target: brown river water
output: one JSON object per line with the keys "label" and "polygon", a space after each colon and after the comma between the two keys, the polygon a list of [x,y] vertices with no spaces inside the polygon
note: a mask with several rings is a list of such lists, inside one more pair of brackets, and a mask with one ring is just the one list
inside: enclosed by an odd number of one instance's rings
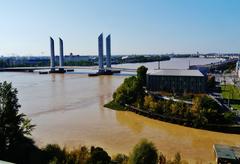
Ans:
{"label": "brown river water", "polygon": [[20,111],[26,114],[32,119],[32,123],[37,125],[32,134],[33,138],[39,146],[43,146],[49,143],[56,143],[70,148],[82,145],[93,145],[100,146],[107,150],[110,154],[123,153],[128,154],[136,143],[143,138],[146,138],[154,143],[160,151],[168,157],[173,157],[176,152],[180,152],[183,159],[187,160],[191,163],[199,162],[206,163],[214,161],[214,156],[212,148],[213,144],[226,144],[240,146],[240,135],[220,133],[190,128],[163,122],[147,118],[130,112],[116,111],[102,107],[104,104],[111,100],[113,92],[122,82],[126,76],[109,76],[89,77],[85,74],[56,74],[40,75],[36,73],[14,73],[2,72],[0,75],[0,81],[8,81],[13,83],[13,86],[17,88],[19,92],[19,101],[22,106]]}

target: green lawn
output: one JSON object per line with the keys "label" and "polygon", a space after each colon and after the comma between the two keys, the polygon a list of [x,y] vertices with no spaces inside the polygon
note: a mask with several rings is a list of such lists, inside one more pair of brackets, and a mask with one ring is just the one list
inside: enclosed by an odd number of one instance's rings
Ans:
{"label": "green lawn", "polygon": [[233,99],[240,99],[240,89],[236,87],[233,85],[227,84],[226,86],[224,85],[221,86],[222,94],[223,98],[228,99],[228,98]]}
{"label": "green lawn", "polygon": [[231,106],[235,109],[240,110],[240,104],[232,104]]}
{"label": "green lawn", "polygon": [[[228,98],[231,99],[236,99],[240,100],[240,89],[232,85],[229,84],[225,86],[223,85],[221,86],[222,94],[223,98],[228,99]],[[240,104],[231,104],[231,108],[232,106],[235,110],[236,109],[240,110]]]}

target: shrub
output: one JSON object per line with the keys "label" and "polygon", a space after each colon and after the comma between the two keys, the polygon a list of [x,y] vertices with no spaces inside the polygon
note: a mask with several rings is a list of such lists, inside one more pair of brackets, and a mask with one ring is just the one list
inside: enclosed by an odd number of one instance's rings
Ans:
{"label": "shrub", "polygon": [[91,148],[90,157],[88,161],[86,162],[89,164],[109,164],[111,160],[111,158],[106,151],[99,147],[96,147],[96,148],[92,146]]}
{"label": "shrub", "polygon": [[117,154],[117,155],[113,157],[113,162],[117,163],[118,164],[127,164],[128,162],[128,158],[129,160],[128,156],[127,156],[124,154]]}
{"label": "shrub", "polygon": [[157,150],[153,143],[148,141],[145,139],[143,139],[135,146],[130,156],[130,164],[156,164],[158,160],[158,157]]}

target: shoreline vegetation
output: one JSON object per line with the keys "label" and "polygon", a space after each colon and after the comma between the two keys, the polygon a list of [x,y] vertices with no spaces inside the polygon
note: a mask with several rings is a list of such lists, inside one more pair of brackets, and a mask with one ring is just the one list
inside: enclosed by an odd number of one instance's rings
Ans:
{"label": "shoreline vegetation", "polygon": [[19,164],[146,164],[187,164],[188,162],[182,159],[180,153],[176,153],[174,159],[167,159],[156,147],[152,142],[145,139],[140,140],[133,148],[128,155],[123,154],[119,153],[111,157],[107,152],[107,151],[100,147],[90,146],[92,147],[80,146],[74,149],[68,149],[65,147],[61,148],[58,144],[47,144],[45,147],[41,148],[35,145],[34,141],[31,137],[31,133],[37,125],[31,125],[31,120],[27,118],[27,116],[19,112],[21,106],[18,102],[17,93],[18,93],[17,89],[12,87],[12,84],[6,82],[0,83],[0,164],[2,160],[3,161],[11,162]]}
{"label": "shoreline vegetation", "polygon": [[237,87],[231,84],[227,84],[225,85],[221,85],[221,87],[222,95],[226,102],[230,101],[229,102],[231,107],[235,110],[240,110],[240,89]]}
{"label": "shoreline vegetation", "polygon": [[160,99],[153,94],[148,93],[145,89],[145,83],[147,68],[142,66],[137,69],[137,76],[133,76],[125,79],[123,83],[117,88],[113,95],[113,100],[103,106],[114,110],[129,111],[145,116],[152,119],[155,119],[167,122],[181,125],[194,128],[229,133],[240,134],[240,125],[236,125],[236,114],[232,112],[223,110],[221,106],[210,97],[206,94],[186,96],[182,95],[181,97],[191,97],[192,104],[187,104],[183,101],[175,102],[172,99],[168,100]]}

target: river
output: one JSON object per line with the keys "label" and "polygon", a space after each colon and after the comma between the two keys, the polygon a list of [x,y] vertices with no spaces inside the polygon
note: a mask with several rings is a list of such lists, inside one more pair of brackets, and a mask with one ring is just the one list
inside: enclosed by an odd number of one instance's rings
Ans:
{"label": "river", "polygon": [[[128,154],[136,143],[142,138],[146,138],[154,143],[160,151],[169,157],[173,157],[176,152],[182,153],[182,158],[187,160],[191,163],[198,161],[205,163],[214,161],[214,156],[212,146],[217,143],[219,144],[240,145],[240,135],[228,134],[195,129],[172,124],[150,119],[130,112],[114,111],[103,107],[104,104],[111,100],[114,91],[123,81],[126,76],[107,76],[89,77],[85,74],[54,74],[40,75],[36,73],[20,73],[0,72],[0,81],[7,81],[12,82],[14,87],[18,88],[18,92],[19,101],[22,106],[20,111],[28,115],[36,126],[32,134],[33,138],[39,146],[43,146],[49,143],[57,143],[63,146],[72,147],[77,147],[80,145],[93,145],[100,146],[107,150],[110,154],[123,153]],[[191,63],[196,64],[211,63],[219,60],[213,59],[205,59],[193,58],[191,59],[179,58],[168,61],[161,62],[161,68],[187,68],[190,60]],[[117,67],[136,68],[141,64],[124,64]],[[157,68],[157,62],[143,64],[152,69]]]}

